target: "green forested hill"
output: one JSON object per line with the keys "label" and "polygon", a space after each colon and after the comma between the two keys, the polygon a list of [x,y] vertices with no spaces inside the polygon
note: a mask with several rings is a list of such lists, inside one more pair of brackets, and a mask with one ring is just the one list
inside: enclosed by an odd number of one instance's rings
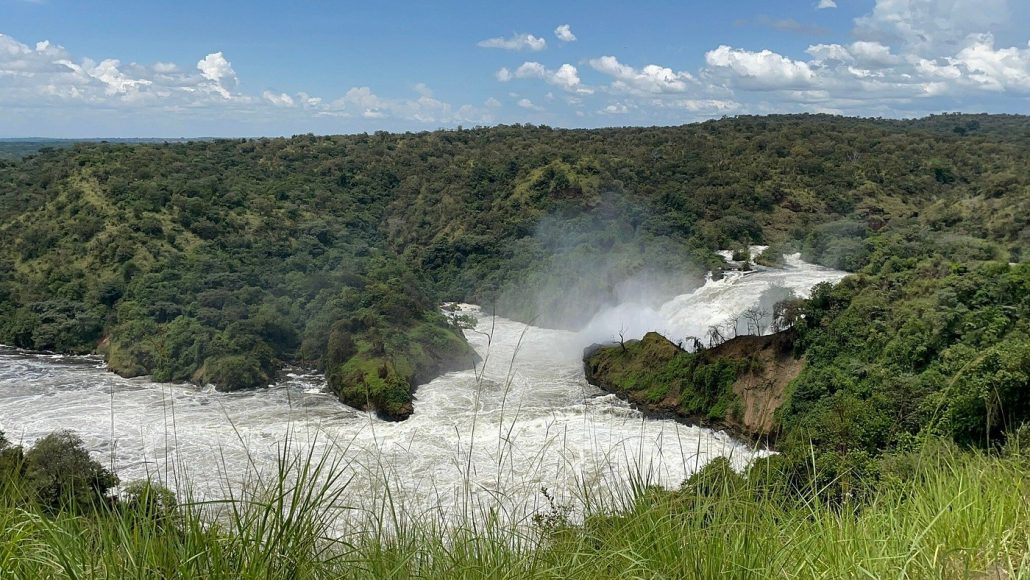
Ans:
{"label": "green forested hill", "polygon": [[[111,366],[124,374],[153,373],[158,380],[198,380],[229,388],[264,384],[283,360],[319,363],[345,401],[399,417],[410,411],[410,385],[441,370],[471,362],[459,334],[435,309],[441,299],[495,304],[499,312],[525,320],[539,315],[546,324],[572,325],[603,302],[630,274],[651,270],[696,278],[719,263],[710,250],[761,242],[798,247],[810,259],[851,270],[865,268],[872,255],[882,260],[884,239],[933,238],[948,260],[1019,262],[1030,242],[1030,117],[946,115],[908,122],[803,115],[727,119],[680,127],[576,130],[521,126],[425,133],[230,140],[164,144],[82,144],[0,164],[0,342],[30,348],[106,352]],[[537,290],[561,286],[561,294]]]}

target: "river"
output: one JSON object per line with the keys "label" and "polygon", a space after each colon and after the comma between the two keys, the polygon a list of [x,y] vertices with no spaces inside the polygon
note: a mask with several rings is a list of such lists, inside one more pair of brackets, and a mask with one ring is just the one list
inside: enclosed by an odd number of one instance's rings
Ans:
{"label": "river", "polygon": [[704,334],[704,329],[739,315],[744,309],[789,291],[804,297],[817,282],[838,280],[844,273],[806,264],[793,255],[785,268],[732,274],[659,305],[624,304],[601,313],[580,332],[545,329],[486,315],[474,305],[460,305],[461,310],[478,318],[476,329],[465,333],[483,360],[477,369],[448,373],[418,388],[412,417],[403,422],[386,422],[343,405],[324,391],[324,379],[316,373],[287,369],[282,380],[266,388],[229,394],[187,384],[158,384],[145,378],[125,379],[108,372],[100,357],[31,353],[0,346],[0,426],[12,442],[28,444],[56,429],[69,429],[79,434],[98,461],[113,467],[124,482],[147,477],[159,479],[174,489],[189,485],[196,497],[225,497],[227,490],[274,471],[281,446],[289,433],[295,452],[312,447],[339,457],[349,485],[345,497],[356,507],[379,505],[387,498],[408,513],[465,514],[470,505],[479,512],[497,509],[515,519],[548,507],[542,488],[558,502],[581,508],[586,500],[615,502],[633,474],[650,483],[673,487],[713,457],[727,457],[739,469],[764,451],[753,449],[721,433],[672,421],[645,418],[622,401],[586,383],[580,358],[583,348],[593,342],[615,339],[620,331],[628,339],[659,328],[674,340]]}

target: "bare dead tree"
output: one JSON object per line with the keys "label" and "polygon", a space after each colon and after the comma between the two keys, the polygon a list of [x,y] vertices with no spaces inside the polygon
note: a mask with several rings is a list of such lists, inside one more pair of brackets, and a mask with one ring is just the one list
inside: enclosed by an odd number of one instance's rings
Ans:
{"label": "bare dead tree", "polygon": [[710,348],[717,346],[725,341],[720,325],[710,325],[706,334]]}
{"label": "bare dead tree", "polygon": [[680,347],[685,350],[684,346],[690,346],[693,352],[704,350],[704,345],[698,337],[694,336],[688,336],[679,344],[683,345]]}
{"label": "bare dead tree", "polygon": [[745,310],[742,316],[747,321],[749,334],[753,331],[757,335],[762,335],[764,329],[763,322],[770,315],[769,311],[759,306],[753,306]]}

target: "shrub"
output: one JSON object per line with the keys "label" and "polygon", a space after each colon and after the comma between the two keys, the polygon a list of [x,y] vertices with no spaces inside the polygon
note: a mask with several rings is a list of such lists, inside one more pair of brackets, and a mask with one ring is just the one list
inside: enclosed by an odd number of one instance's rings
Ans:
{"label": "shrub", "polygon": [[105,493],[119,483],[117,476],[92,459],[79,436],[69,431],[57,431],[39,440],[25,455],[26,483],[30,492],[46,510],[57,511],[63,508],[76,509],[92,508],[105,501]]}
{"label": "shrub", "polygon": [[176,509],[179,504],[174,493],[163,485],[147,480],[137,480],[126,485],[121,496],[122,505],[128,510],[145,519],[162,524],[170,524],[175,522],[177,518]]}
{"label": "shrub", "polygon": [[209,359],[205,362],[201,379],[205,382],[215,384],[219,390],[229,391],[260,386],[267,384],[271,378],[262,370],[260,363],[253,356],[239,355],[232,355]]}
{"label": "shrub", "polygon": [[22,473],[24,464],[22,450],[20,446],[12,446],[2,431],[0,431],[0,490],[4,490],[7,486],[4,484],[16,483],[20,480]]}

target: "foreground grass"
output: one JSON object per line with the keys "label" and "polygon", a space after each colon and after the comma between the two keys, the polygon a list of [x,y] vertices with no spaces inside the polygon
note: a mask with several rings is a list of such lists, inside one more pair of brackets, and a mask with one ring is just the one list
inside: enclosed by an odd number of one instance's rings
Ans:
{"label": "foreground grass", "polygon": [[683,578],[724,576],[746,578],[910,577],[915,578],[1030,578],[1030,462],[1025,455],[998,456],[945,449],[918,453],[908,476],[885,483],[865,505],[826,505],[819,501],[763,492],[752,480],[726,476],[716,469],[706,470],[675,493],[639,487],[621,514],[589,514],[582,525],[569,524],[561,505],[542,515],[532,529],[506,527],[487,517],[458,529],[443,530],[421,525],[395,526],[388,505],[359,524],[337,529],[347,483],[333,479],[337,466],[328,458],[282,454],[278,478],[254,486],[241,496],[217,504],[185,503],[177,508],[105,508],[100,515],[46,514],[16,507],[7,492],[0,508],[0,577],[39,578],[451,578],[552,577],[575,578]]}
{"label": "foreground grass", "polygon": [[728,485],[705,493],[703,481],[677,494],[658,494],[642,497],[631,512],[620,517],[598,518],[547,550],[562,568],[583,575],[630,574],[643,577],[712,577],[723,574],[738,577],[909,577],[930,578],[978,575],[1013,577],[1030,574],[1030,489],[1026,466],[1017,460],[953,455],[928,457],[913,480],[887,485],[869,505],[834,506],[769,497],[755,499],[753,486],[746,484],[734,490]]}

